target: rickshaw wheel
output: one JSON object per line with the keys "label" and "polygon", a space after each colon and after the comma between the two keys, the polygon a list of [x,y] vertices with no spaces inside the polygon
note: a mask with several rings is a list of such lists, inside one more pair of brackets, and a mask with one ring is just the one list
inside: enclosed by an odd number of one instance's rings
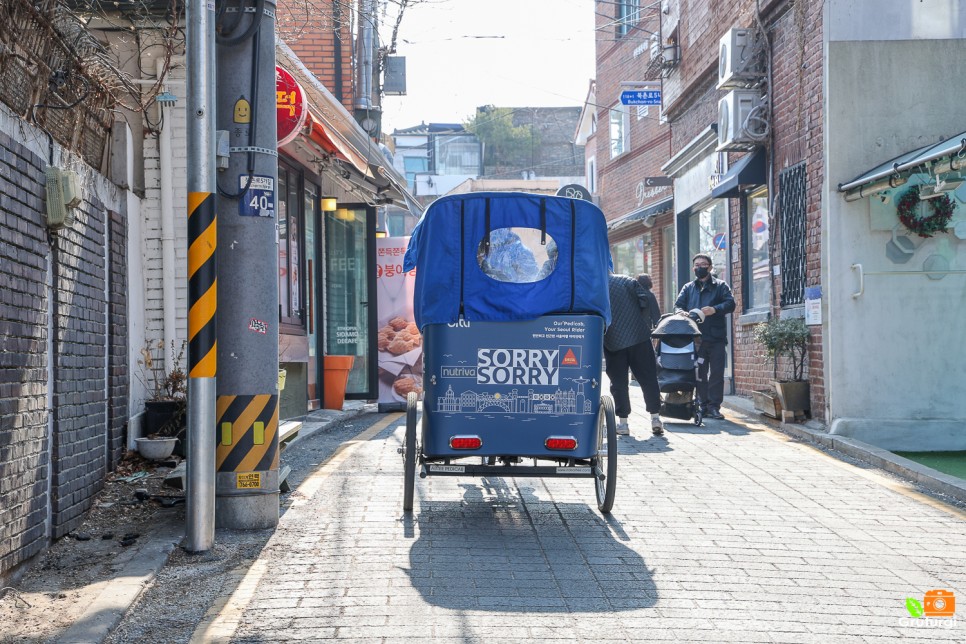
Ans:
{"label": "rickshaw wheel", "polygon": [[416,392],[411,392],[407,395],[406,428],[404,450],[404,495],[403,510],[411,513],[413,506],[416,465],[416,430],[418,398]]}
{"label": "rickshaw wheel", "polygon": [[[617,445],[616,422],[613,400],[608,396],[601,396],[601,403],[598,416],[597,447],[597,454],[592,460],[592,467],[594,471],[595,488],[599,510],[605,514],[610,513],[615,501],[617,478]],[[604,480],[600,479],[600,473],[604,473]]]}

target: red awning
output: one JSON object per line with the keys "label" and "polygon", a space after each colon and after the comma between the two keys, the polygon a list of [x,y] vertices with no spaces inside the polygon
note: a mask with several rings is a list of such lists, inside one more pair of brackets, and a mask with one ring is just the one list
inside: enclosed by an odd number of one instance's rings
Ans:
{"label": "red awning", "polygon": [[333,154],[339,159],[348,163],[366,177],[372,178],[372,174],[366,159],[354,149],[352,145],[342,137],[338,131],[324,120],[314,106],[309,105],[309,118],[306,124],[306,131],[308,138],[327,151]]}

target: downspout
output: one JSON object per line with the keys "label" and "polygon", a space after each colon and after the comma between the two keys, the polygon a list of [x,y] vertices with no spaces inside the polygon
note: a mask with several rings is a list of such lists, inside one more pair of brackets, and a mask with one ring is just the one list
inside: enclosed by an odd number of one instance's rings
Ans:
{"label": "downspout", "polygon": [[[176,335],[176,290],[177,270],[175,252],[175,244],[173,196],[172,142],[169,118],[170,109],[159,101],[158,105],[160,121],[159,143],[160,193],[160,216],[162,255],[163,353],[165,360],[165,374],[171,371],[177,350],[175,346]],[[157,78],[161,78],[165,72],[165,61],[158,59],[157,64]]]}
{"label": "downspout", "polygon": [[375,18],[374,5],[373,0],[360,0],[359,22],[358,30],[356,78],[356,94],[354,100],[354,109],[359,110],[373,110],[372,92],[373,78],[372,79],[374,30],[373,25]]}
{"label": "downspout", "polygon": [[344,104],[343,62],[342,45],[342,20],[340,3],[337,2],[333,4],[333,31],[334,41],[333,50],[335,62],[334,71],[334,75],[335,95],[339,102]]}

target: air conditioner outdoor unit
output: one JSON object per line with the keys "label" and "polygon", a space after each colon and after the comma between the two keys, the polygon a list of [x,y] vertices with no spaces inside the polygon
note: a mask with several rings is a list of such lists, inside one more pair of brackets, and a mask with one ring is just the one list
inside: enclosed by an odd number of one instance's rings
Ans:
{"label": "air conditioner outdoor unit", "polygon": [[747,126],[747,120],[750,113],[761,102],[761,94],[755,90],[733,90],[720,99],[718,109],[718,142],[717,151],[734,151],[754,149],[760,143],[749,132]]}
{"label": "air conditioner outdoor unit", "polygon": [[54,166],[48,166],[46,170],[47,220],[48,227],[55,229],[71,226],[75,220],[73,209],[81,202],[81,191],[77,173]]}
{"label": "air conditioner outdoor unit", "polygon": [[748,87],[756,84],[762,80],[763,74],[761,57],[757,55],[756,38],[756,32],[751,29],[731,28],[721,37],[719,51],[718,89],[730,89]]}

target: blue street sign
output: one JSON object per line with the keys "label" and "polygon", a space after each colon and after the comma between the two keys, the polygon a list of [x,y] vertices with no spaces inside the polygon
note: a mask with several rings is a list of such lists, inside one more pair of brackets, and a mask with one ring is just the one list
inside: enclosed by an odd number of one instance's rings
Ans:
{"label": "blue street sign", "polygon": [[620,100],[623,105],[661,105],[661,90],[656,89],[654,90],[626,90],[621,92]]}

